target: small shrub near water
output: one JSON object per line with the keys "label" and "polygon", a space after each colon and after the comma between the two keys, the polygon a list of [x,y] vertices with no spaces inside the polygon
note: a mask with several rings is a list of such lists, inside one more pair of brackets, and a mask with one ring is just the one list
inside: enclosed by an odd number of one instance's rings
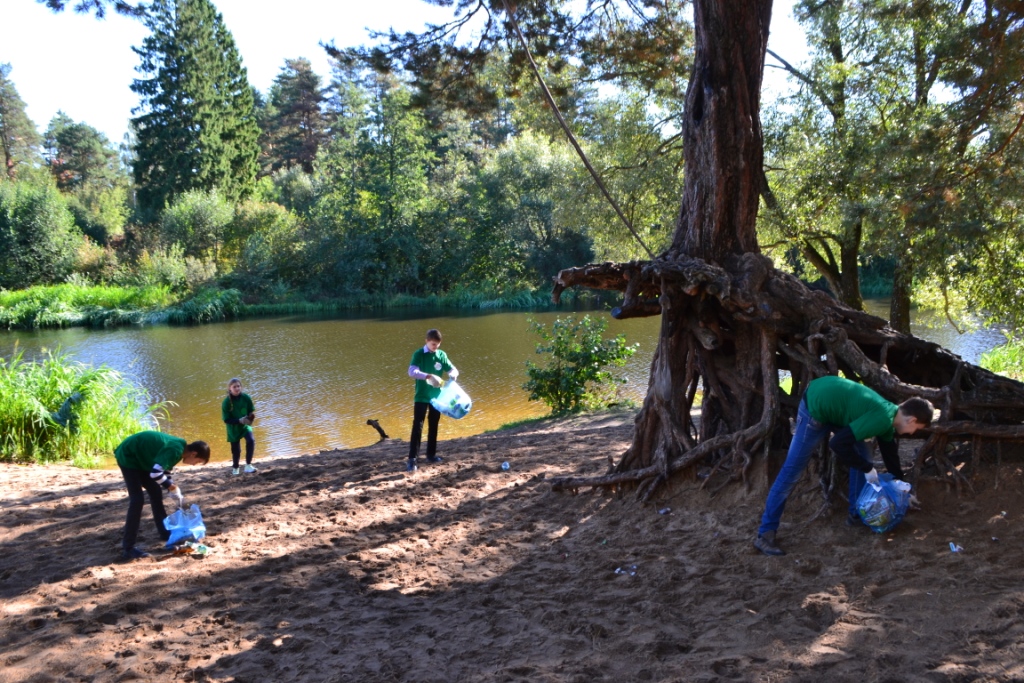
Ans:
{"label": "small shrub near water", "polygon": [[595,320],[586,315],[582,319],[558,318],[553,322],[550,330],[543,324],[531,320],[531,329],[543,339],[536,347],[537,354],[552,354],[546,368],[527,361],[527,372],[529,379],[522,387],[530,392],[529,400],[541,400],[551,408],[554,416],[603,407],[611,404],[615,396],[615,385],[626,382],[605,369],[610,366],[622,367],[637,349],[637,345],[627,345],[624,334],[611,339],[603,339],[602,335],[607,325],[604,320]]}
{"label": "small shrub near water", "polygon": [[198,291],[196,295],[174,308],[168,310],[168,321],[173,324],[194,324],[216,322],[238,318],[243,308],[240,291],[232,289],[222,290],[209,288]]}
{"label": "small shrub near water", "polygon": [[165,403],[150,405],[148,393],[130,383],[118,372],[106,366],[96,368],[73,361],[58,351],[33,362],[23,360],[22,353],[17,353],[9,360],[0,359],[0,460],[8,462],[67,462],[82,467],[96,467],[129,434],[155,426],[156,418],[166,417]]}

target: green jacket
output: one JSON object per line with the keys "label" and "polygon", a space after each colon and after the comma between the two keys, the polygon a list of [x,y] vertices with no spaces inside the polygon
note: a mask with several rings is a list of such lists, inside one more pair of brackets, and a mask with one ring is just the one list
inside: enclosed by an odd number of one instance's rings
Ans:
{"label": "green jacket", "polygon": [[893,421],[899,407],[886,400],[871,388],[844,378],[833,376],[825,376],[813,380],[808,386],[806,397],[808,410],[812,417],[825,424],[841,427],[850,427],[857,442],[874,437],[886,442],[893,442],[895,435]]}
{"label": "green jacket", "polygon": [[119,466],[127,469],[148,471],[151,478],[166,489],[174,484],[169,475],[173,467],[180,462],[187,444],[187,440],[156,431],[142,431],[127,437],[115,450],[115,458]]}
{"label": "green jacket", "polygon": [[243,438],[247,432],[252,432],[252,426],[235,423],[228,423],[228,420],[241,418],[255,412],[254,404],[250,396],[242,392],[236,399],[229,394],[222,402],[222,418],[226,425],[227,441],[234,442]]}

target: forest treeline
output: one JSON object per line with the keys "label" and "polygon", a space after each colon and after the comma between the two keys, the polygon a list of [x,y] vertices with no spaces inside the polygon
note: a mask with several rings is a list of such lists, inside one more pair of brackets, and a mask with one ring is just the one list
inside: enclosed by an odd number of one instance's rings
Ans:
{"label": "forest treeline", "polygon": [[[628,261],[667,246],[680,210],[684,170],[679,132],[692,51],[692,28],[686,15],[655,3],[603,2],[603,10],[569,21],[570,6],[539,3],[520,18],[554,99],[639,240],[601,195],[543,99],[518,45],[497,40],[476,51],[424,36],[377,36],[378,44],[355,50],[334,50],[331,74],[317,74],[303,57],[286,60],[268,93],[252,89],[228,27],[210,0],[156,0],[142,17],[150,33],[136,51],[140,76],[131,87],[140,100],[127,138],[116,145],[93,127],[58,113],[41,132],[28,118],[16,88],[16,64],[0,66],[0,124],[5,166],[0,186],[0,306],[5,326],[124,322],[140,310],[173,311],[164,319],[201,320],[288,305],[383,305],[387,302],[443,301],[464,306],[527,306],[546,301],[551,277],[564,267],[605,260]],[[1018,329],[1024,308],[1024,185],[1021,181],[1024,53],[1020,13],[1009,7],[937,0],[906,4],[866,0],[853,3],[795,3],[795,14],[807,32],[810,54],[799,66],[770,54],[798,85],[791,95],[761,105],[767,156],[758,241],[775,262],[858,308],[864,296],[892,294],[892,326],[908,330],[911,302],[940,307],[959,322],[972,317]]]}

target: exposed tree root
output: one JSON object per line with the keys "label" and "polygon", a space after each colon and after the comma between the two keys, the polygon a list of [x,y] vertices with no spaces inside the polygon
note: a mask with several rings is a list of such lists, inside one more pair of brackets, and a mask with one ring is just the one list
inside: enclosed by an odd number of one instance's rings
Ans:
{"label": "exposed tree root", "polygon": [[[1024,385],[970,364],[936,344],[891,330],[884,319],[853,309],[775,269],[768,258],[748,252],[719,265],[678,254],[666,254],[650,262],[592,264],[562,271],[555,280],[554,301],[566,287],[580,286],[624,292],[622,305],[611,312],[617,319],[663,314],[661,339],[653,362],[650,386],[630,449],[603,476],[553,479],[554,490],[633,486],[641,500],[648,500],[674,476],[701,464],[733,481],[745,481],[754,453],[768,450],[780,431],[788,437],[788,423],[809,380],[838,372],[867,384],[894,403],[916,395],[931,400],[941,411],[916,459],[914,475],[920,475],[921,465],[930,457],[958,491],[971,484],[944,454],[948,441],[989,442],[1024,441]],[[689,416],[699,386],[703,388],[701,429],[698,437]],[[779,370],[788,371],[794,381],[791,395],[779,390]]]}

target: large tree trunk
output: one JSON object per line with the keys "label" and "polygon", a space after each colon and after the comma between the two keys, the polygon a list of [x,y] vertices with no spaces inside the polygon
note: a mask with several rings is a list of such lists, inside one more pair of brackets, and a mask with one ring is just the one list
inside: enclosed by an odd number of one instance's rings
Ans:
{"label": "large tree trunk", "polygon": [[910,334],[910,311],[912,276],[909,266],[901,259],[896,266],[893,279],[893,290],[890,304],[889,325],[895,330],[906,334]]}
{"label": "large tree trunk", "polygon": [[[694,20],[697,27],[695,64],[687,92],[684,129],[685,187],[680,215],[671,249],[657,260],[669,266],[683,257],[695,258],[716,265],[744,253],[759,253],[755,228],[762,179],[763,145],[759,114],[761,83],[772,1],[698,0],[694,4]],[[635,442],[618,465],[619,471],[650,468],[667,472],[667,464],[700,441],[705,442],[720,434],[733,434],[760,422],[765,405],[762,391],[750,391],[751,387],[761,388],[766,380],[761,360],[765,334],[754,325],[732,323],[724,330],[719,302],[713,297],[698,295],[667,283],[661,287],[662,321],[660,336],[651,371],[650,389],[636,423]],[[698,384],[703,388],[700,435],[694,434],[690,414]],[[764,438],[762,433],[730,450],[742,458]],[[651,483],[663,480],[664,476],[656,476]]]}

